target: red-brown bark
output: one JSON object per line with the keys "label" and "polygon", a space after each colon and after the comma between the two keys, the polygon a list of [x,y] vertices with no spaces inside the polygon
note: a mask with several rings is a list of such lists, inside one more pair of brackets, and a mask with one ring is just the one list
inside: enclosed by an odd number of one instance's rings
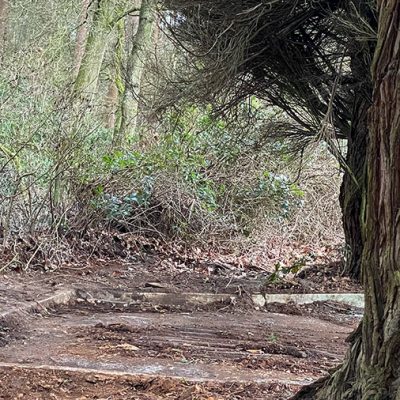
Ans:
{"label": "red-brown bark", "polygon": [[298,399],[361,400],[400,400],[400,2],[396,0],[379,0],[377,6],[379,14],[378,39],[372,70],[373,86],[373,103],[369,111],[369,135],[367,145],[367,175],[364,213],[362,222],[364,246],[361,265],[365,294],[365,315],[361,326],[353,338],[351,348],[342,367],[328,378],[304,390],[294,398]]}

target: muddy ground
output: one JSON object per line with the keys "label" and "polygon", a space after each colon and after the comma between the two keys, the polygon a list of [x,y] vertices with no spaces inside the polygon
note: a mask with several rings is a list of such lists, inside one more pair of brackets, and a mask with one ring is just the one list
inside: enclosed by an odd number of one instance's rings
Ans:
{"label": "muddy ground", "polygon": [[[71,267],[48,273],[37,271],[22,274],[6,273],[0,279],[0,347],[0,399],[194,399],[205,400],[228,399],[287,399],[301,387],[324,375],[342,361],[347,348],[346,338],[357,327],[362,311],[337,303],[325,303],[298,306],[269,304],[257,310],[248,295],[261,291],[280,292],[315,292],[318,285],[332,292],[360,291],[355,283],[342,278],[329,267],[322,270],[314,269],[275,285],[265,284],[269,274],[264,271],[240,270],[223,267],[175,267],[149,260],[143,264],[100,263]],[[159,304],[155,301],[142,300],[116,301],[128,292],[132,294],[137,291],[173,293],[183,293],[236,294],[235,302],[229,298],[208,304]],[[41,303],[37,301],[72,288],[74,295],[62,304]]]}

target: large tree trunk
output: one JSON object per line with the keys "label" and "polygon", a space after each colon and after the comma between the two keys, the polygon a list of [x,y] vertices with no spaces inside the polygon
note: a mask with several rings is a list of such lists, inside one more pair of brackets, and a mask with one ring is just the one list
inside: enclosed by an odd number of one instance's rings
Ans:
{"label": "large tree trunk", "polygon": [[343,218],[343,226],[345,235],[346,251],[346,262],[343,274],[357,280],[361,280],[361,262],[363,250],[362,220],[363,206],[363,199],[365,195],[365,183],[368,128],[368,110],[371,105],[372,89],[372,85],[369,78],[369,68],[367,58],[369,53],[363,52],[355,55],[355,59],[362,60],[364,68],[360,69],[365,73],[363,77],[358,74],[360,82],[364,82],[361,87],[355,95],[354,107],[352,115],[351,128],[347,146],[346,166],[340,192],[340,202]]}
{"label": "large tree trunk", "polygon": [[[346,163],[340,195],[340,204],[342,209],[346,248],[346,262],[344,275],[361,281],[361,261],[363,249],[362,227],[363,197],[365,193],[366,156],[367,150],[368,127],[367,114],[372,102],[372,83],[370,77],[370,68],[375,48],[375,42],[360,41],[356,38],[351,38],[349,50],[352,55],[350,65],[353,77],[358,84],[354,91],[354,104],[352,112],[352,117],[348,141]],[[376,29],[376,15],[369,5],[362,0],[358,0],[356,3],[359,14],[359,18],[367,22],[371,29]]]}
{"label": "large tree trunk", "polygon": [[117,129],[119,139],[118,140],[120,145],[124,144],[130,136],[134,135],[137,125],[137,121],[139,109],[139,98],[141,90],[141,82],[148,51],[151,44],[155,22],[155,12],[156,0],[142,0],[139,21],[138,30],[135,36],[127,63],[126,80],[125,89],[121,109],[121,118],[120,125]]}
{"label": "large tree trunk", "polygon": [[97,91],[98,81],[99,76],[104,56],[113,26],[113,22],[115,6],[113,0],[97,0],[92,24],[87,41],[85,51],[74,86],[75,94],[89,100],[93,98]]}
{"label": "large tree trunk", "polygon": [[396,0],[379,0],[378,4],[379,20],[377,45],[372,70],[374,86],[373,104],[369,112],[369,134],[367,160],[367,179],[365,197],[365,212],[362,227],[364,243],[362,262],[362,274],[365,291],[365,313],[362,325],[353,338],[351,348],[342,367],[328,379],[318,382],[313,388],[303,389],[295,399],[364,400],[400,400],[400,210],[400,2]]}
{"label": "large tree trunk", "polygon": [[74,69],[73,74],[75,78],[77,77],[81,64],[84,55],[87,37],[88,31],[88,18],[89,8],[91,0],[82,0],[81,5],[81,10],[78,23],[78,27],[75,46],[74,59]]}
{"label": "large tree trunk", "polygon": [[352,126],[347,147],[346,167],[344,174],[340,192],[340,202],[343,218],[343,226],[345,235],[346,251],[346,262],[343,274],[357,280],[361,280],[361,260],[363,249],[363,244],[361,224],[362,210],[362,202],[365,189],[365,168],[367,145],[367,111],[370,105],[369,98],[357,96],[353,117]]}

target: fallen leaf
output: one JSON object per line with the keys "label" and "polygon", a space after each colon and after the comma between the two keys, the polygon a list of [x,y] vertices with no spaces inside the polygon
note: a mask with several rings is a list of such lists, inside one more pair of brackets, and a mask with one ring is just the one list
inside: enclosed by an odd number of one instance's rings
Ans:
{"label": "fallen leaf", "polygon": [[262,350],[258,349],[249,349],[245,351],[249,352],[247,353],[256,354],[262,354]]}
{"label": "fallen leaf", "polygon": [[140,348],[136,346],[126,343],[122,344],[115,345],[117,346],[115,347],[120,348],[126,350],[132,351],[136,351],[140,350]]}
{"label": "fallen leaf", "polygon": [[145,287],[149,287],[156,288],[164,289],[168,287],[169,286],[156,282],[146,282],[145,285]]}

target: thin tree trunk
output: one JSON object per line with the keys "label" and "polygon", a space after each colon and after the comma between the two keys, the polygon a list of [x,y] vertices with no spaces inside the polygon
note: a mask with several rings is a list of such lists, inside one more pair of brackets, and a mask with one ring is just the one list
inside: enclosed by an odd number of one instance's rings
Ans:
{"label": "thin tree trunk", "polygon": [[114,65],[111,71],[111,75],[105,100],[105,112],[104,121],[106,129],[113,129],[115,125],[116,121],[116,115],[118,104],[118,88],[115,81],[116,69]]}
{"label": "thin tree trunk", "polygon": [[141,7],[137,34],[135,35],[131,50],[128,60],[126,73],[127,77],[121,110],[121,124],[118,128],[118,134],[121,145],[126,142],[127,138],[131,136],[135,133],[137,125],[137,120],[139,108],[139,98],[141,90],[141,82],[146,60],[147,53],[151,45],[152,38],[155,21],[155,10],[156,0],[143,0]]}
{"label": "thin tree trunk", "polygon": [[0,59],[4,58],[3,57],[5,45],[6,38],[7,24],[8,4],[8,0],[0,0]]}
{"label": "thin tree trunk", "polygon": [[73,76],[76,78],[78,74],[82,61],[84,55],[88,31],[88,23],[89,7],[91,0],[82,0],[81,11],[78,22],[78,29],[77,33],[75,49],[74,58],[74,67]]}
{"label": "thin tree trunk", "polygon": [[114,129],[117,122],[119,104],[122,98],[124,90],[124,85],[122,77],[122,70],[121,72],[124,51],[125,39],[125,20],[121,19],[117,25],[117,38],[114,46],[113,59],[110,74],[110,79],[105,104],[106,111],[105,114],[105,126],[109,129]]}
{"label": "thin tree trunk", "polygon": [[[115,83],[118,90],[118,99],[117,108],[115,112],[114,130],[113,135],[112,148],[117,149],[121,147],[123,141],[120,135],[120,133],[124,95],[126,88],[126,64],[125,67],[125,73],[123,73],[125,61],[124,54],[130,54],[131,52],[133,40],[126,40],[126,38],[134,38],[137,33],[139,22],[139,15],[129,15],[124,19],[123,26],[119,24],[118,37],[124,39],[119,41],[118,45],[115,47],[114,58],[114,63],[116,67],[115,74]],[[132,3],[140,9],[140,0],[136,0]],[[123,31],[119,30],[123,28]]]}
{"label": "thin tree trunk", "polygon": [[362,222],[364,245],[361,267],[365,292],[365,315],[361,326],[353,336],[351,348],[342,367],[330,377],[300,392],[294,399],[365,400],[400,400],[400,224],[400,25],[400,2],[396,0],[379,0],[378,4],[379,20],[377,45],[372,70],[374,86],[373,97],[373,104],[369,112],[369,132],[367,160],[367,178],[365,196],[365,214]]}
{"label": "thin tree trunk", "polygon": [[111,0],[97,0],[92,24],[87,41],[85,51],[75,83],[75,95],[89,100],[93,98],[97,91],[98,81],[99,76],[105,52],[113,26],[114,8],[114,2]]}

